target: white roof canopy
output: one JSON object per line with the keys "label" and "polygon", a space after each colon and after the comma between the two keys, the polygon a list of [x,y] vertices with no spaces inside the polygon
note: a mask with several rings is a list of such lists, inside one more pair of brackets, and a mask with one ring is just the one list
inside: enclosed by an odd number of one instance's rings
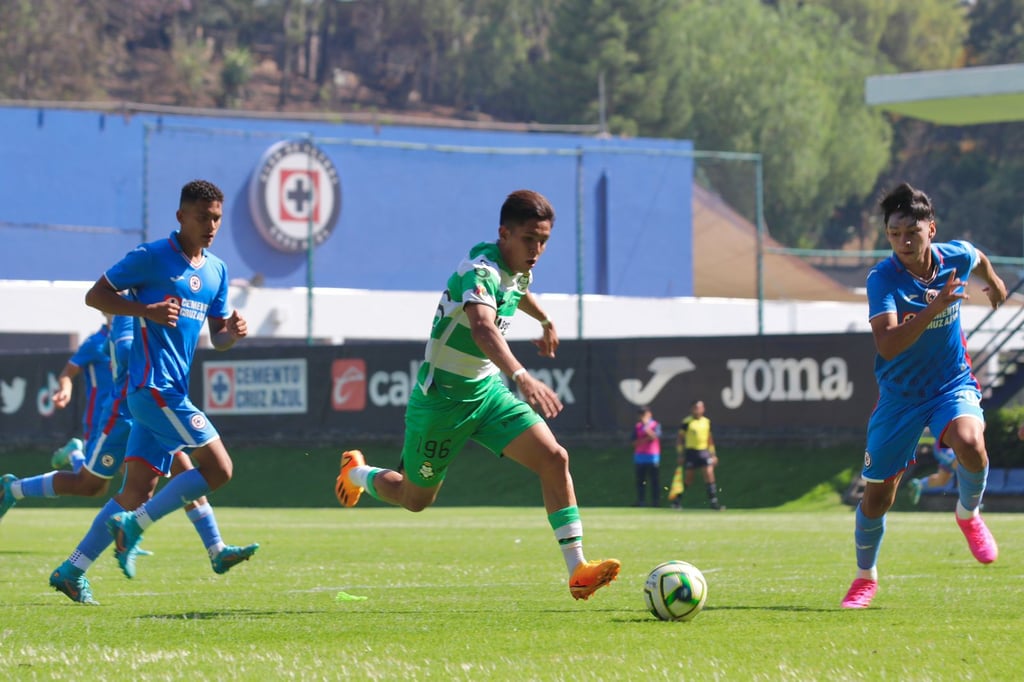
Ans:
{"label": "white roof canopy", "polygon": [[866,103],[894,113],[943,125],[966,125],[1018,121],[1024,121],[1024,63],[937,71],[929,71],[867,77],[865,84]]}

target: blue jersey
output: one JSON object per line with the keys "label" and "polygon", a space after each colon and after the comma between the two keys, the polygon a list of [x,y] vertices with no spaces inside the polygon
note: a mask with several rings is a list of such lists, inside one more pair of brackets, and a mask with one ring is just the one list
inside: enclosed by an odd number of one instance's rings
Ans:
{"label": "blue jersey", "polygon": [[[973,376],[960,319],[960,301],[955,301],[932,320],[925,331],[911,346],[889,361],[878,355],[875,361],[875,374],[881,394],[911,403],[917,403],[966,385],[978,386]],[[954,272],[966,284],[969,274],[980,259],[974,245],[964,241],[953,241],[948,243],[933,243],[931,248],[936,270],[934,277],[927,283],[911,274],[894,255],[876,265],[867,276],[867,294],[871,319],[886,313],[895,313],[898,323],[903,323],[921,312],[935,298]]]}
{"label": "blue jersey", "polygon": [[169,238],[140,245],[106,271],[105,278],[115,290],[130,290],[132,298],[146,305],[172,299],[180,303],[180,315],[175,327],[153,323],[143,318],[134,318],[133,335],[129,365],[129,378],[131,389],[147,387],[184,396],[188,394],[190,365],[206,318],[223,319],[229,317],[227,268],[223,261],[205,249],[198,264],[194,266],[182,251],[175,232]]}
{"label": "blue jersey", "polygon": [[71,357],[68,362],[80,369],[84,381],[86,405],[83,414],[83,435],[86,440],[90,437],[100,418],[105,402],[109,399],[112,383],[108,343],[109,329],[105,323],[99,330],[88,337]]}

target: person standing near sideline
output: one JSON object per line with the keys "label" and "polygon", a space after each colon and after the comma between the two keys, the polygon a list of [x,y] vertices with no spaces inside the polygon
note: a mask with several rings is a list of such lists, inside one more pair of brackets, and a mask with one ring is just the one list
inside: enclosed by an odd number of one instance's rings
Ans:
{"label": "person standing near sideline", "polygon": [[633,428],[633,456],[636,485],[636,499],[634,506],[645,506],[645,487],[650,490],[650,507],[660,507],[660,480],[659,473],[662,429],[660,423],[654,420],[650,407],[644,406],[638,410],[638,419]]}
{"label": "person standing near sideline", "polygon": [[994,309],[1006,300],[1006,288],[987,256],[967,241],[935,242],[936,224],[932,201],[924,192],[904,182],[881,198],[880,205],[886,237],[894,253],[876,265],[867,276],[869,315],[876,350],[875,371],[880,396],[869,420],[862,478],[866,481],[863,496],[856,510],[854,536],[857,574],[841,603],[842,608],[867,608],[878,590],[877,560],[886,525],[886,514],[893,503],[902,475],[914,458],[918,441],[925,427],[953,449],[957,462],[958,498],[954,517],[975,559],[984,565],[997,560],[998,545],[979,513],[989,467],[984,435],[984,422],[979,385],[972,371],[961,324],[960,309],[969,275],[975,271],[986,284],[984,291]]}
{"label": "person standing near sideline", "polygon": [[715,471],[718,461],[714,439],[711,428],[711,420],[705,415],[705,403],[701,400],[696,400],[691,405],[690,413],[682,419],[678,434],[676,448],[680,464],[685,468],[684,490],[690,489],[697,469],[701,471],[705,485],[710,508],[717,511],[725,509],[719,501]]}
{"label": "person standing near sideline", "polygon": [[[344,451],[334,491],[341,505],[352,508],[364,491],[376,499],[417,512],[429,507],[436,499],[452,460],[470,439],[534,472],[538,476],[547,517],[568,568],[571,597],[584,600],[616,578],[621,566],[619,560],[586,561],[582,548],[583,529],[569,466],[569,455],[543,419],[556,417],[564,407],[554,391],[530,374],[510,349],[504,335],[517,309],[540,322],[543,336],[534,342],[541,356],[553,357],[559,342],[555,328],[530,290],[533,270],[547,246],[556,215],[547,198],[532,190],[519,190],[508,195],[500,210],[497,241],[477,243],[449,278],[436,310],[422,365],[406,409],[404,441],[399,471],[368,466],[360,450]],[[524,399],[520,399],[507,388],[501,375],[508,376]]]}

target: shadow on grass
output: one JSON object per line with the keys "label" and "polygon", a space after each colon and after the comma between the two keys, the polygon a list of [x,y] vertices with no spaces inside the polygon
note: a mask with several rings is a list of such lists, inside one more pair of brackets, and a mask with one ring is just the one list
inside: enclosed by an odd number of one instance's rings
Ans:
{"label": "shadow on grass", "polygon": [[331,613],[333,611],[323,610],[294,610],[290,611],[238,609],[229,611],[195,612],[169,613],[141,615],[136,618],[151,620],[213,620],[223,618],[252,617],[278,617],[284,615],[307,615]]}

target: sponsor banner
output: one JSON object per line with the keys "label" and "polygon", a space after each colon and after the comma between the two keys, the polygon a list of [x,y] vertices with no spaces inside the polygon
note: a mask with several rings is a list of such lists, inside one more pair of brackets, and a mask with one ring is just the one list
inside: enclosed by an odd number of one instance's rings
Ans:
{"label": "sponsor banner", "polygon": [[627,344],[605,340],[590,342],[595,367],[611,368],[596,380],[595,393],[616,397],[610,404],[595,405],[596,423],[631,423],[637,406],[650,405],[657,419],[668,426],[679,422],[695,400],[703,400],[717,431],[733,428],[747,432],[810,429],[853,429],[865,427],[878,395],[873,373],[874,349],[871,334],[844,334],[714,338],[660,339],[636,339]]}
{"label": "sponsor banner", "polygon": [[[535,377],[552,388],[564,405],[564,411],[548,423],[557,435],[621,435],[626,441],[638,406],[649,404],[669,439],[694,400],[703,400],[718,435],[863,429],[878,397],[873,372],[874,350],[870,334],[827,335],[563,341],[555,359],[540,358],[531,342],[511,342],[512,350]],[[235,347],[226,354],[207,349],[198,350],[191,378],[192,395],[225,437],[244,439],[350,440],[364,435],[398,437],[404,432],[404,413],[422,361],[423,342],[365,342],[339,346]],[[40,355],[0,356],[0,428],[13,439],[45,437],[47,443],[58,442],[79,430],[81,392],[75,391],[76,405],[55,411],[49,398],[68,354]]]}
{"label": "sponsor banner", "polygon": [[52,400],[52,395],[59,387],[57,378],[71,354],[65,351],[57,353],[18,354],[0,354],[0,429],[6,445],[25,442],[35,442],[59,446],[70,436],[81,435],[83,411],[85,407],[85,396],[80,380],[76,382],[71,402],[65,409],[57,409]]}
{"label": "sponsor banner", "polygon": [[307,392],[307,362],[305,358],[203,362],[203,410],[209,414],[304,414],[308,411]]}

